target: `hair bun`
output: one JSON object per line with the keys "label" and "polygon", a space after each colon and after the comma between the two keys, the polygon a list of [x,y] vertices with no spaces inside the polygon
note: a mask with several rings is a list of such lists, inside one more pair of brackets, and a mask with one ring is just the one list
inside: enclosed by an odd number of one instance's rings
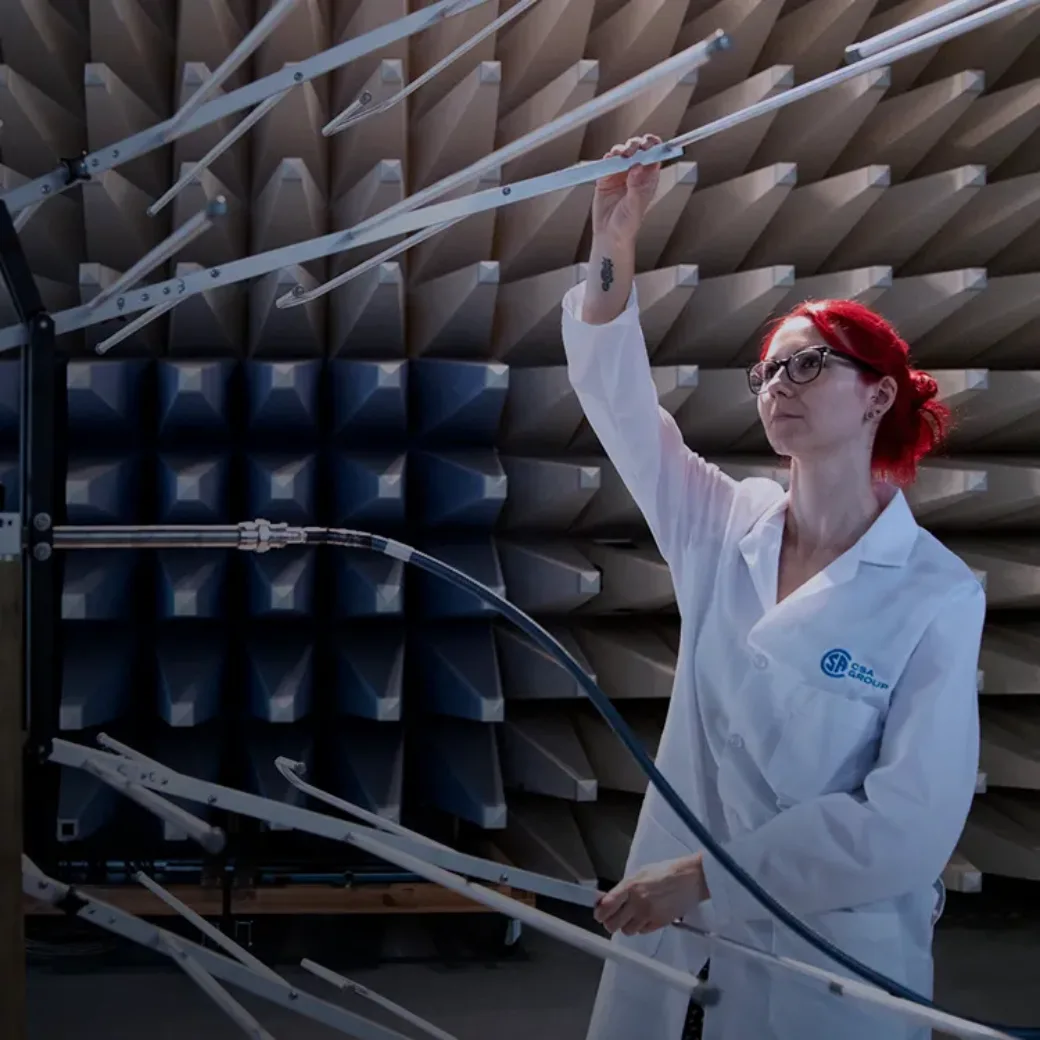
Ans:
{"label": "hair bun", "polygon": [[913,393],[913,398],[915,406],[919,407],[936,397],[939,391],[938,385],[933,377],[927,373],[919,370],[910,370],[910,380]]}

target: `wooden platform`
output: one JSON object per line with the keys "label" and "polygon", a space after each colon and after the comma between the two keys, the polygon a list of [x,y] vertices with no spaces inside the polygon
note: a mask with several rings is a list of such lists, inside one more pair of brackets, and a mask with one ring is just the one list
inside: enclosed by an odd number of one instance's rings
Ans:
{"label": "wooden platform", "polygon": [[[299,915],[495,913],[484,905],[430,883],[400,883],[387,885],[366,885],[355,888],[339,888],[321,885],[267,886],[236,889],[231,894],[230,911],[231,915]],[[150,917],[174,915],[174,911],[144,888],[136,885],[110,885],[106,886],[77,886],[78,890],[134,915]],[[206,917],[223,916],[223,892],[217,886],[183,885],[170,886],[167,890],[194,911]],[[61,911],[26,896],[23,903],[26,915],[59,915]],[[535,896],[497,885],[494,890],[528,905],[535,905]]]}

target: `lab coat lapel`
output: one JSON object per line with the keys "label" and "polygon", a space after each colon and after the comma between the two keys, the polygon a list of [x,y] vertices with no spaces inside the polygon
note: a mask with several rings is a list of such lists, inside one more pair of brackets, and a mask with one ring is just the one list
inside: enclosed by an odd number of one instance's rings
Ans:
{"label": "lab coat lapel", "polygon": [[764,611],[760,624],[778,621],[807,600],[855,579],[863,562],[883,566],[902,566],[906,561],[920,530],[901,491],[886,485],[881,492],[889,500],[874,523],[857,543],[778,604],[777,597],[779,559],[787,502],[787,496],[765,513],[740,541],[739,546]]}
{"label": "lab coat lapel", "polygon": [[767,612],[776,607],[779,556],[785,519],[787,500],[786,495],[760,517],[739,542],[739,549],[747,567],[754,587],[759,598],[763,611]]}

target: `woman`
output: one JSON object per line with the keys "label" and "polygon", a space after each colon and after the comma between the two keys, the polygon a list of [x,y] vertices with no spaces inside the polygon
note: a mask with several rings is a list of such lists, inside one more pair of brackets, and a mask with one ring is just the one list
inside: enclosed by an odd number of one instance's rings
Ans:
{"label": "woman", "polygon": [[[917,461],[940,442],[946,419],[933,379],[909,367],[906,345],[883,319],[849,300],[803,304],[775,325],[748,377],[769,442],[790,464],[789,491],[766,479],[734,481],[686,447],[672,418],[658,404],[640,326],[633,279],[636,235],[658,182],[659,167],[648,164],[602,180],[596,186],[589,279],[565,295],[562,322],[569,376],[588,420],[633,496],[671,573],[683,622],[674,689],[657,761],[667,779],[738,863],[801,920],[854,958],[927,996],[932,988],[931,940],[943,893],[938,879],[958,840],[974,793],[978,754],[977,665],[985,607],[984,592],[966,565],[916,524],[899,486],[913,479]],[[708,963],[722,1000],[706,1011],[702,1033],[710,1040],[876,1040],[930,1035],[744,958],[670,924],[678,918],[757,948],[840,972],[839,966],[778,923],[707,854],[652,787],[644,800],[624,881],[603,897],[595,915],[617,941],[695,973]],[[689,1010],[681,994],[630,969],[606,966],[588,1035],[595,1040],[680,1040]],[[617,146],[607,154],[629,156],[660,141],[649,135]]]}

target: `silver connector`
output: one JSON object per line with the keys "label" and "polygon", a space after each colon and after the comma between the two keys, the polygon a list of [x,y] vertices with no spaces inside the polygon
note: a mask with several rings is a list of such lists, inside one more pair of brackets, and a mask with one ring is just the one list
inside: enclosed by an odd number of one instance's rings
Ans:
{"label": "silver connector", "polygon": [[285,523],[272,523],[263,519],[239,523],[240,539],[238,548],[244,551],[260,553],[279,548],[307,543],[307,534],[303,528],[291,527]]}

